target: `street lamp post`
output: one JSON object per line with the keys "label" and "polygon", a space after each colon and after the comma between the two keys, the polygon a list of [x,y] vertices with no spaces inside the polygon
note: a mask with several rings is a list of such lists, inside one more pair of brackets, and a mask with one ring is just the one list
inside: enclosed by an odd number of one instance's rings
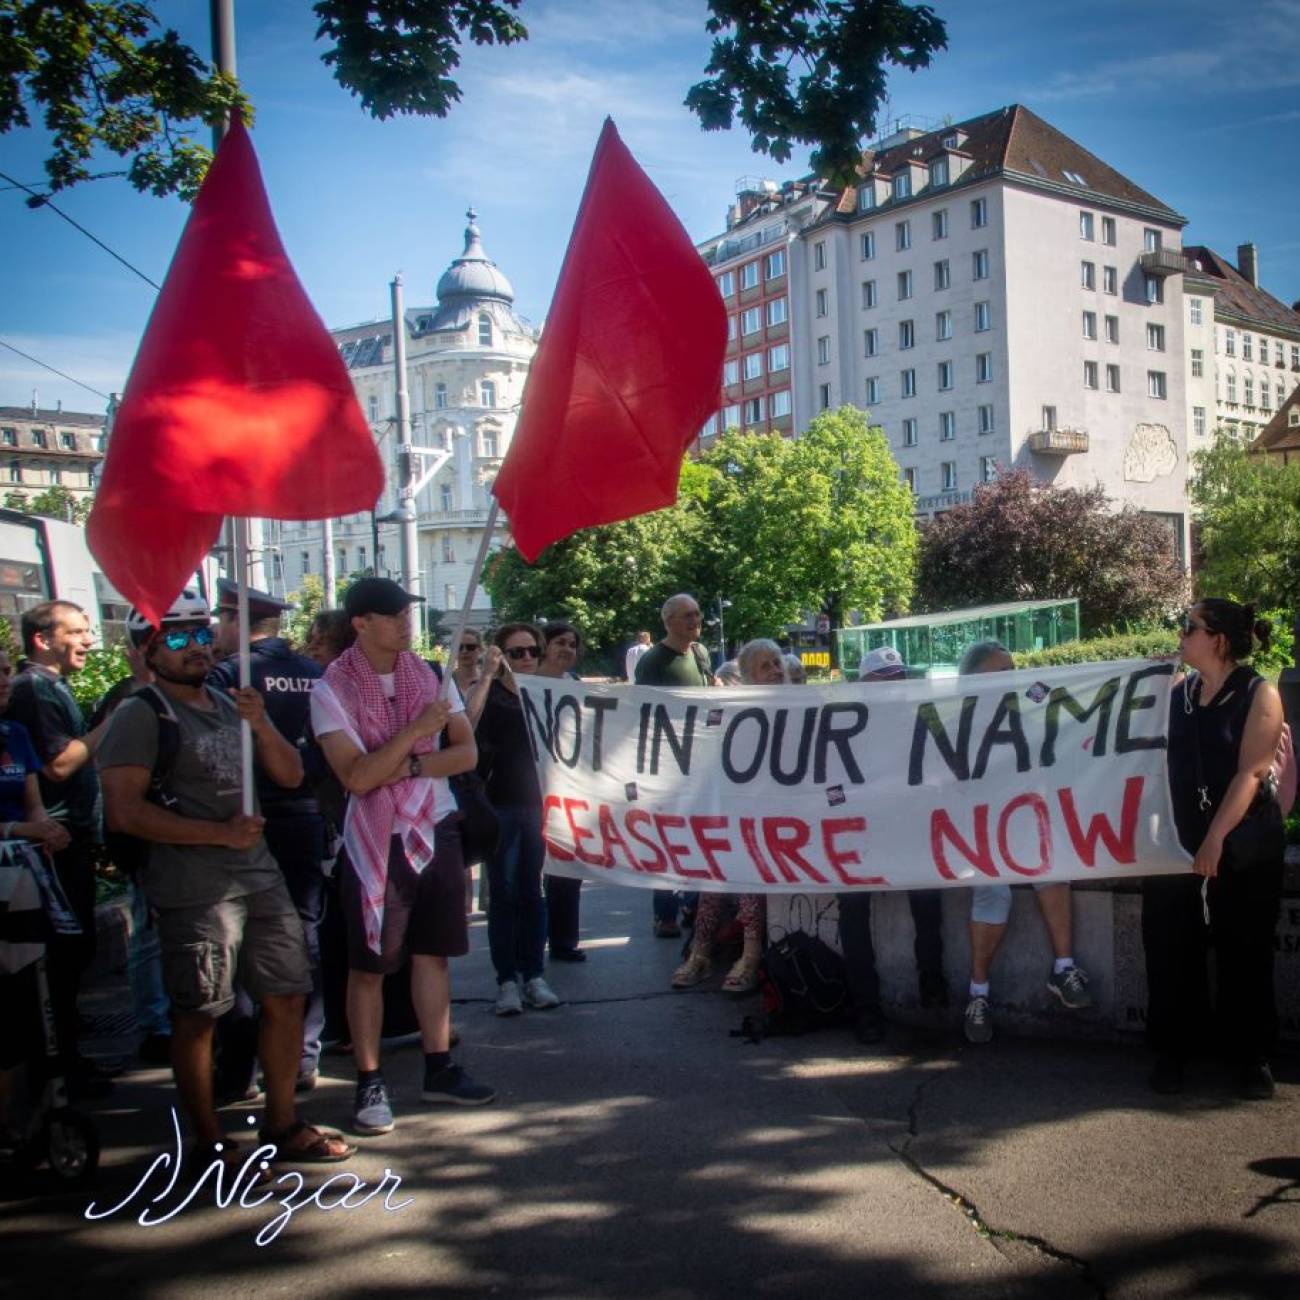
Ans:
{"label": "street lamp post", "polygon": [[717,601],[719,637],[722,662],[727,659],[727,651],[725,633],[724,611],[732,605],[731,601],[718,596]]}

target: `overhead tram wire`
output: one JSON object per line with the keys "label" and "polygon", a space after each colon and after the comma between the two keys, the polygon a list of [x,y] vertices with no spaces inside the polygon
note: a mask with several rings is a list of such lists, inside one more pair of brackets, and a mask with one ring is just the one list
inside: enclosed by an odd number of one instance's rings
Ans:
{"label": "overhead tram wire", "polygon": [[70,216],[59,208],[44,194],[0,171],[0,179],[9,183],[13,188],[22,190],[38,202],[29,205],[35,208],[46,208],[55,213],[158,292],[162,287]]}
{"label": "overhead tram wire", "polygon": [[3,339],[0,339],[0,346],[6,348],[29,361],[88,391],[93,393],[107,401],[111,400],[110,396],[91,386],[34,357],[9,343]]}

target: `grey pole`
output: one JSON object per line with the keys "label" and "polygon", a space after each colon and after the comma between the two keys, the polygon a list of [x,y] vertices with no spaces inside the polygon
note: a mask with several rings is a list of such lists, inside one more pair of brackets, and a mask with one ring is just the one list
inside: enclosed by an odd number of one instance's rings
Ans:
{"label": "grey pole", "polygon": [[336,590],[337,578],[334,549],[333,520],[328,518],[322,521],[323,564],[322,568],[324,595],[322,608],[329,609],[334,607],[336,600]]}
{"label": "grey pole", "polygon": [[[398,434],[397,462],[399,497],[397,512],[399,516],[402,583],[404,589],[414,595],[421,595],[418,562],[418,529],[414,497],[415,457],[412,450],[410,413],[407,384],[405,327],[402,282],[399,274],[391,283],[392,315],[396,393],[396,411]],[[418,605],[411,604],[412,631],[415,636],[420,630]]]}

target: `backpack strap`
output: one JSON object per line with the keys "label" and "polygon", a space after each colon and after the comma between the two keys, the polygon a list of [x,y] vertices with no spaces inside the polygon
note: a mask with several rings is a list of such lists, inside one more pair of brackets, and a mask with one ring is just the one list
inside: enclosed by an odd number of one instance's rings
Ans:
{"label": "backpack strap", "polygon": [[142,701],[154,712],[158,727],[157,750],[153,766],[148,798],[166,808],[176,801],[166,788],[180,748],[180,725],[170,701],[153,683],[140,688],[133,697]]}
{"label": "backpack strap", "polygon": [[691,647],[697,668],[705,680],[707,685],[712,685],[714,680],[710,662],[707,653],[699,642],[692,642]]}

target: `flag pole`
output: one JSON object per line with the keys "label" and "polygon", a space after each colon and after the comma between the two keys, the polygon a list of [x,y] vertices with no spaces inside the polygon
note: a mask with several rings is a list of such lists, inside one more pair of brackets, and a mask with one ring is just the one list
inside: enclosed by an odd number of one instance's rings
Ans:
{"label": "flag pole", "polygon": [[[248,567],[248,524],[245,518],[237,517],[232,520],[235,552],[234,559],[237,588],[238,650],[239,682],[241,689],[251,686],[250,624],[247,575]],[[241,755],[241,800],[243,813],[249,817],[254,813],[253,758],[253,741],[250,724],[247,720],[241,720],[240,729]]]}
{"label": "flag pole", "polygon": [[452,674],[461,639],[466,629],[473,602],[494,532],[500,506],[495,496],[491,496],[491,502],[477,553],[471,571],[463,603],[459,613],[451,643],[447,668],[442,677],[441,696],[449,699]]}

